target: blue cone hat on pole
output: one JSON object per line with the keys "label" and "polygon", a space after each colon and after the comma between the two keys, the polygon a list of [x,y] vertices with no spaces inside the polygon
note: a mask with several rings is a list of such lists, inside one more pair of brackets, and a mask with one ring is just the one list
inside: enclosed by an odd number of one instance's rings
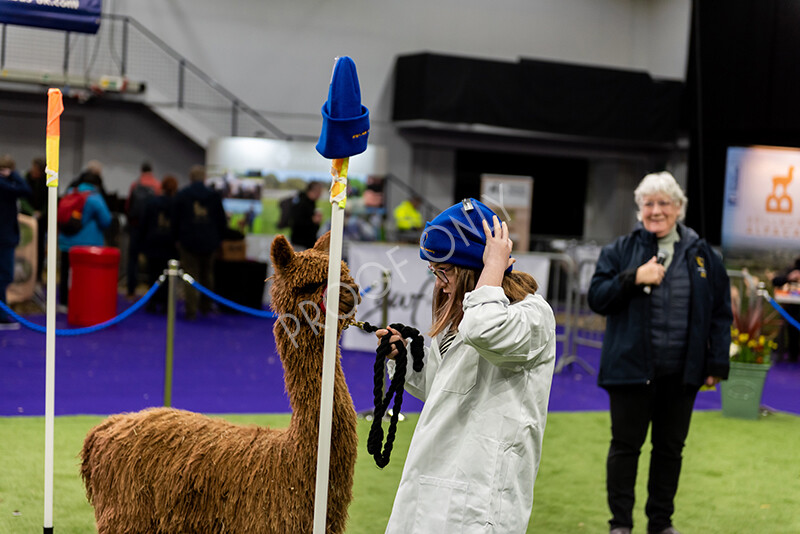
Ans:
{"label": "blue cone hat on pole", "polygon": [[354,62],[349,56],[341,56],[335,63],[327,100],[322,107],[323,125],[316,149],[326,159],[341,159],[362,153],[366,150],[369,131],[369,110],[361,104],[360,87]]}

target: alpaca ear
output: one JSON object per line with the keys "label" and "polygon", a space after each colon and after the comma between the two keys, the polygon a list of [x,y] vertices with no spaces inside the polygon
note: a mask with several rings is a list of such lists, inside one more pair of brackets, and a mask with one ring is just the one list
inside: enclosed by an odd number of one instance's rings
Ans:
{"label": "alpaca ear", "polygon": [[332,232],[328,231],[317,240],[313,248],[316,250],[327,253],[329,252],[330,246],[331,233]]}
{"label": "alpaca ear", "polygon": [[294,257],[295,253],[292,247],[286,238],[282,235],[277,235],[274,239],[272,244],[270,253],[273,265],[277,272],[286,268],[290,264]]}

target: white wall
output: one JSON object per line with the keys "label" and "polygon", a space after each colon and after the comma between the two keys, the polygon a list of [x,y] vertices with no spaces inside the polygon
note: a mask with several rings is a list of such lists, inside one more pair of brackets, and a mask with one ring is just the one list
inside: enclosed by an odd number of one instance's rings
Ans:
{"label": "white wall", "polygon": [[[443,207],[453,200],[445,194],[453,189],[453,152],[433,146],[411,146],[392,127],[393,72],[396,56],[427,51],[431,52],[501,60],[529,58],[617,68],[643,70],[658,78],[685,79],[691,4],[689,0],[425,0],[342,0],[332,1],[312,0],[274,1],[246,0],[172,0],[168,1],[106,0],[104,10],[134,17],[289,135],[317,137],[321,123],[319,108],[325,100],[334,56],[349,55],[356,61],[364,104],[371,110],[370,143],[386,146],[388,170]],[[601,207],[608,199],[587,197],[587,225],[590,237],[605,238],[629,221],[617,212],[610,213]],[[394,187],[390,199],[393,205],[407,195]],[[591,179],[598,187],[607,174],[602,172]],[[600,221],[611,216],[616,218],[598,226]],[[604,181],[619,186],[618,180]]]}
{"label": "white wall", "polygon": [[[169,173],[174,174],[182,185],[188,182],[188,170],[192,164],[204,164],[205,152],[154,115],[134,106],[80,106],[68,101],[61,120],[60,171],[59,189],[62,193],[68,184],[85,166],[89,160],[96,159],[103,163],[103,177],[105,190],[126,197],[131,183],[138,176],[141,163],[146,160],[150,161],[159,179]],[[22,175],[29,169],[32,158],[45,156],[44,118],[46,111],[46,97],[20,95],[16,98],[0,98],[0,153],[12,155]]]}
{"label": "white wall", "polygon": [[[644,70],[659,78],[684,79],[686,66],[691,0],[429,0],[327,0],[105,0],[104,12],[131,16],[290,136],[316,140],[321,124],[320,108],[326,98],[334,56],[350,55],[357,64],[363,102],[371,111],[370,143],[386,147],[388,171],[411,184],[432,201],[445,206],[453,186],[453,152],[439,146],[412,145],[398,134],[391,122],[394,64],[398,55],[429,52],[502,60],[530,58],[590,65]],[[185,146],[172,156],[163,133],[139,134],[140,124],[132,117],[113,118],[110,110],[102,120],[86,119],[84,147],[74,157],[82,164],[93,158],[106,160],[111,188],[122,191],[144,155],[155,153],[157,171],[166,172],[172,158],[182,170],[195,151]],[[588,199],[589,213],[601,218],[604,199]],[[13,151],[20,161],[28,160],[28,152],[39,155],[38,137],[32,137],[37,142],[31,150]],[[600,187],[609,169],[592,177]],[[391,198],[397,202],[405,196],[397,187]],[[597,230],[594,217],[587,217],[587,228]],[[619,221],[608,223],[607,232],[618,226]],[[9,134],[7,141],[14,144],[18,139]]]}
{"label": "white wall", "polygon": [[689,0],[442,0],[406,0],[398,3],[385,0],[295,0],[291,1],[231,0],[171,0],[167,1],[107,0],[103,10],[133,17],[289,134],[317,136],[320,125],[319,108],[325,100],[334,55],[350,55],[357,65],[364,104],[370,108],[372,123],[371,142],[383,143],[391,113],[391,79],[396,56],[426,51],[477,57],[514,60],[523,57],[593,65],[645,70],[658,77],[682,79],[685,71],[690,4]]}

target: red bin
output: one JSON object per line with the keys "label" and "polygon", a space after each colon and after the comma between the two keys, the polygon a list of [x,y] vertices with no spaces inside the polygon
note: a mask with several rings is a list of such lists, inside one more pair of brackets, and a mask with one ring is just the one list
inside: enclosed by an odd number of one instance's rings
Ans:
{"label": "red bin", "polygon": [[117,315],[117,293],[120,256],[119,249],[111,247],[85,246],[74,246],[69,249],[70,277],[68,300],[68,323],[79,326],[91,326],[111,319]]}

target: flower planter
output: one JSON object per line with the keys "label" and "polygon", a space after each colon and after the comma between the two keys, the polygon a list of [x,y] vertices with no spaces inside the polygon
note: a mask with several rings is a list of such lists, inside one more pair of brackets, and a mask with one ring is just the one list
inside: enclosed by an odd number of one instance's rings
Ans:
{"label": "flower planter", "polygon": [[762,394],[767,372],[771,366],[767,364],[759,364],[743,363],[732,361],[730,365],[730,371],[728,380],[721,382],[722,416],[746,419],[758,420]]}

